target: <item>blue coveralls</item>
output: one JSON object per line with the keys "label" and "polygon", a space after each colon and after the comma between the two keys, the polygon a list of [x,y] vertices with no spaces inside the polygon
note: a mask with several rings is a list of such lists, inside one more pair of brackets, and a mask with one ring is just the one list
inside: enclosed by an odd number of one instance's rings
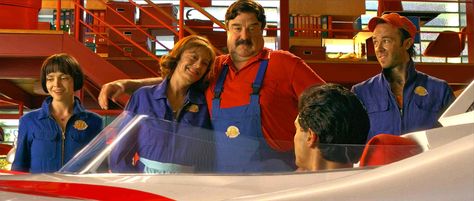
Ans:
{"label": "blue coveralls", "polygon": [[259,93],[268,64],[268,60],[261,60],[257,75],[252,85],[253,91],[250,100],[250,104],[229,108],[220,108],[220,96],[223,91],[223,86],[229,67],[225,64],[217,82],[214,91],[214,96],[212,104],[212,115],[211,120],[215,130],[216,150],[216,171],[221,172],[249,172],[290,171],[294,169],[287,164],[291,164],[293,159],[292,153],[289,154],[273,150],[266,142],[262,132],[259,97]]}
{"label": "blue coveralls", "polygon": [[[185,104],[175,118],[167,98],[166,92],[169,81],[167,77],[161,84],[143,87],[136,91],[131,98],[125,110],[135,114],[145,114],[151,117],[140,122],[140,126],[134,135],[130,135],[121,141],[111,153],[110,162],[110,167],[113,172],[134,172],[157,173],[186,172],[205,172],[212,171],[214,158],[213,153],[212,133],[209,114],[204,95],[201,89],[194,88],[198,85],[191,86],[185,98]],[[139,156],[139,161],[135,164],[131,163],[136,152]]]}
{"label": "blue coveralls", "polygon": [[352,90],[362,102],[368,113],[371,125],[367,141],[374,136],[382,133],[386,134],[399,135],[411,132],[432,128],[438,125],[438,118],[454,99],[453,93],[451,89],[445,81],[436,78],[415,70],[415,66],[412,60],[409,61],[407,72],[407,79],[403,91],[403,108],[398,106],[396,99],[391,90],[390,84],[385,76],[381,73],[365,81],[354,86]]}
{"label": "blue coveralls", "polygon": [[73,115],[68,121],[63,135],[60,127],[50,114],[50,105],[52,101],[52,97],[47,97],[40,108],[26,114],[20,118],[19,129],[19,133],[17,141],[17,146],[14,161],[12,165],[12,170],[36,173],[56,172],[77,153],[81,149],[93,139],[101,130],[103,126],[103,122],[101,117],[94,113],[86,111],[81,104],[79,99],[75,97]]}

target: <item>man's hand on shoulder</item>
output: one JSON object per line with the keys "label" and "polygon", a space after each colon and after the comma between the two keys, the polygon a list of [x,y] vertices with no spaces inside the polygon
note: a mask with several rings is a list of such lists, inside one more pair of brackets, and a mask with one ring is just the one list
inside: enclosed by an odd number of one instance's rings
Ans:
{"label": "man's hand on shoulder", "polygon": [[110,98],[113,102],[118,97],[124,93],[125,93],[125,89],[122,80],[115,80],[117,81],[110,82],[103,85],[100,92],[98,99],[99,106],[103,109],[108,109],[108,98]]}
{"label": "man's hand on shoulder", "polygon": [[133,79],[124,79],[118,80],[104,84],[101,89],[98,99],[99,104],[102,109],[108,109],[108,98],[115,102],[118,97],[125,93],[131,94],[138,89],[143,86],[159,84],[164,80],[160,77],[151,77],[153,78]]}

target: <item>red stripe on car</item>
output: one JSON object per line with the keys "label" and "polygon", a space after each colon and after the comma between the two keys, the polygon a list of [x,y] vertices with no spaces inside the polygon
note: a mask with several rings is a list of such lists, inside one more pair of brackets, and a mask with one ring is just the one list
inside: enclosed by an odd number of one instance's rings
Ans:
{"label": "red stripe on car", "polygon": [[68,183],[51,182],[41,181],[26,181],[4,180],[0,180],[0,191],[12,192],[32,195],[45,196],[59,198],[85,199],[104,200],[143,200],[166,201],[171,201],[172,199],[162,196],[146,192],[135,190],[118,187],[95,185],[88,184]]}
{"label": "red stripe on car", "polygon": [[17,175],[26,174],[30,174],[27,172],[14,171],[8,170],[0,170],[0,175],[3,175],[1,174],[6,175],[4,174],[9,175]]}

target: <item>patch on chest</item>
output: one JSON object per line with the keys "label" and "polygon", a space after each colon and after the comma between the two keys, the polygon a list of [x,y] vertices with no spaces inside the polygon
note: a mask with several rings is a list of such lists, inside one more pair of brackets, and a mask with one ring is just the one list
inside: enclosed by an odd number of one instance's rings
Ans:
{"label": "patch on chest", "polygon": [[188,112],[196,113],[199,112],[199,108],[198,105],[194,104],[193,104],[189,106],[187,110],[188,110]]}
{"label": "patch on chest", "polygon": [[428,91],[426,90],[427,89],[421,86],[417,86],[414,91],[415,93],[416,94],[420,96],[424,96],[428,95]]}
{"label": "patch on chest", "polygon": [[226,136],[230,138],[236,138],[240,133],[239,129],[237,128],[239,127],[233,126],[229,126],[226,131]]}
{"label": "patch on chest", "polygon": [[76,120],[74,123],[73,127],[76,129],[81,131],[87,129],[88,126],[86,122],[82,120]]}

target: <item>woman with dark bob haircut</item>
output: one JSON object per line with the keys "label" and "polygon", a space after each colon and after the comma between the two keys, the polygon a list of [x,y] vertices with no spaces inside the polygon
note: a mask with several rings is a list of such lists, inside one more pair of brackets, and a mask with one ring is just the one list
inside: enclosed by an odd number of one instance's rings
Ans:
{"label": "woman with dark bob haircut", "polygon": [[49,94],[40,108],[32,111],[20,118],[18,139],[14,162],[11,170],[35,173],[56,172],[101,131],[103,125],[102,118],[96,114],[85,110],[78,98],[74,96],[74,92],[82,88],[84,75],[76,59],[67,54],[54,54],[44,61],[41,69],[40,78],[43,90]]}
{"label": "woman with dark bob haircut", "polygon": [[[113,151],[110,160],[110,167],[113,172],[175,173],[182,172],[208,171],[212,164],[212,132],[198,132],[204,129],[211,129],[210,117],[204,95],[204,91],[207,86],[208,77],[214,66],[215,53],[209,41],[201,36],[192,35],[184,38],[177,42],[169,54],[162,57],[160,62],[161,76],[165,79],[160,84],[143,87],[134,92],[127,105],[125,111],[134,114],[144,114],[158,119],[158,121],[142,122],[142,126],[136,135],[123,139]],[[132,160],[137,153],[139,157],[138,161]]]}

